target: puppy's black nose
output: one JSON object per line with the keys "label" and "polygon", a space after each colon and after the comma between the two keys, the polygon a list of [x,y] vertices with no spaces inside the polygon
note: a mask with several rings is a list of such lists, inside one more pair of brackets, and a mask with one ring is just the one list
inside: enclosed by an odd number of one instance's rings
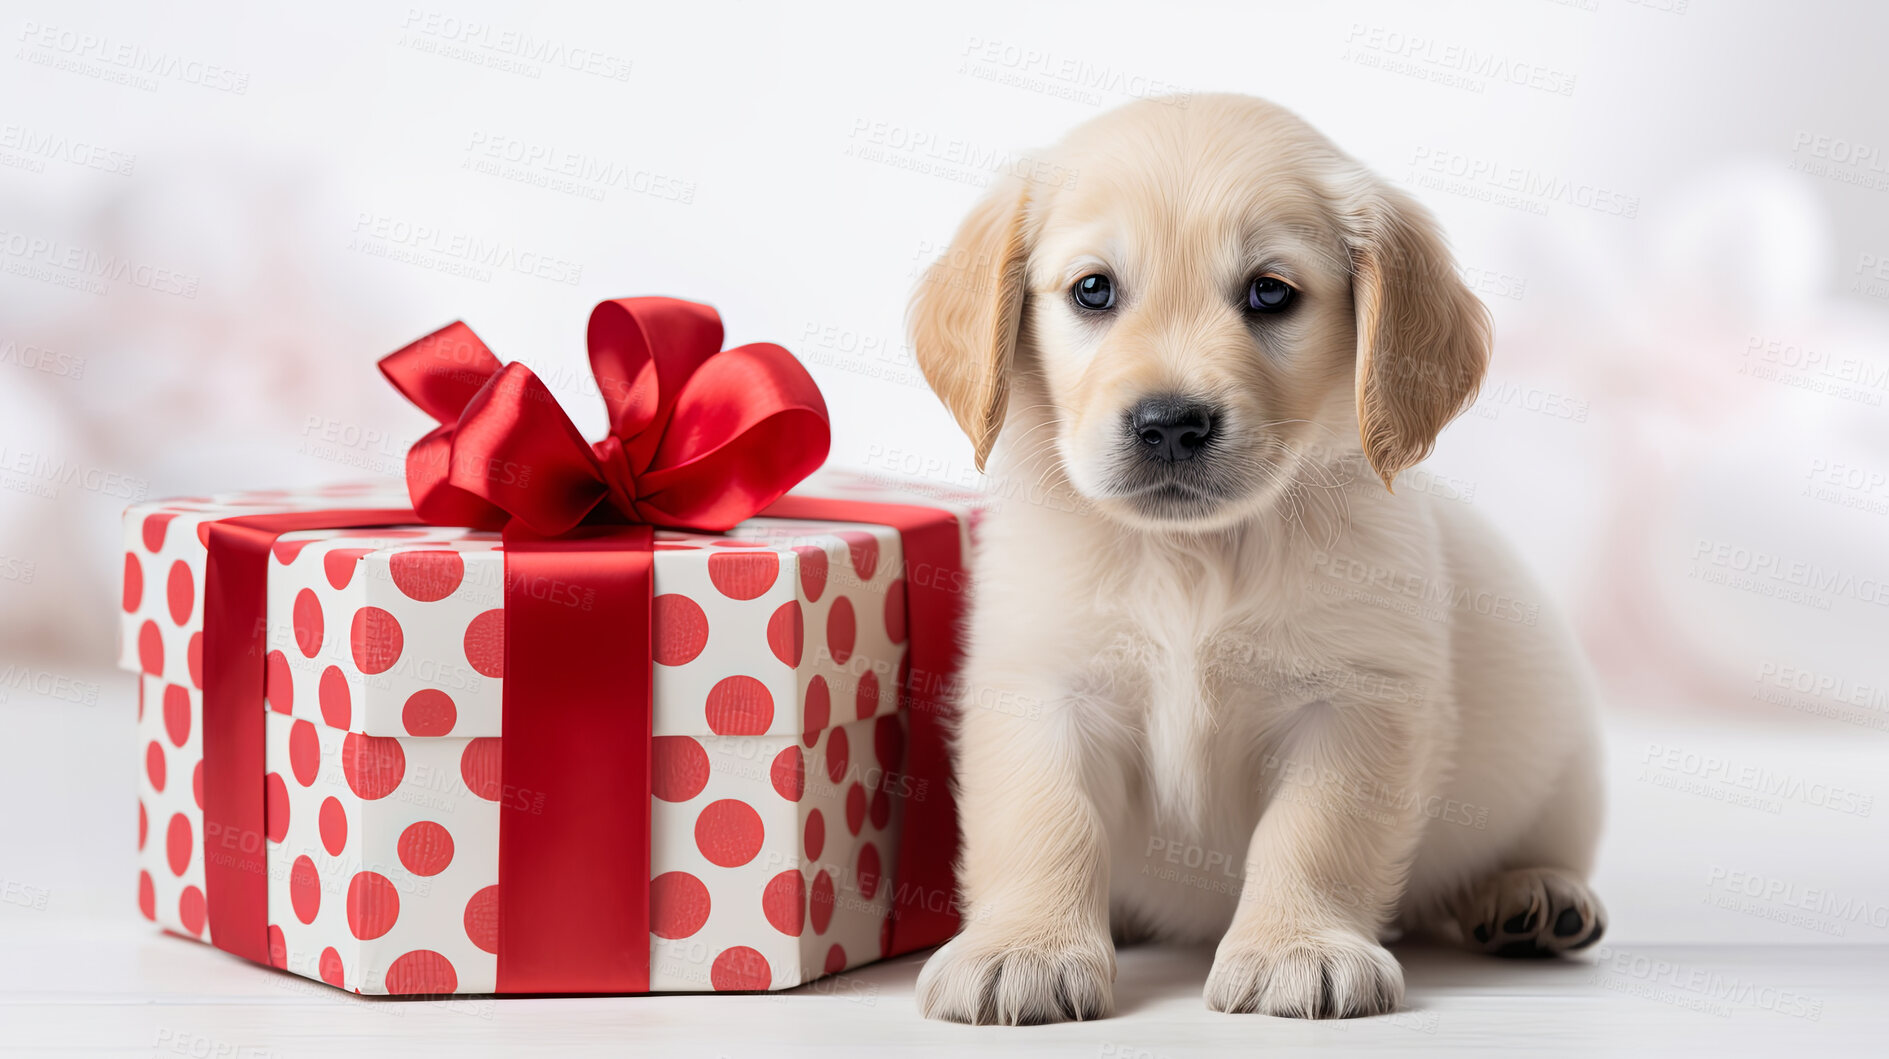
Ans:
{"label": "puppy's black nose", "polygon": [[1192,459],[1204,449],[1213,436],[1214,410],[1204,402],[1177,396],[1158,396],[1143,399],[1129,410],[1129,427],[1139,440],[1142,456],[1153,460],[1170,463]]}

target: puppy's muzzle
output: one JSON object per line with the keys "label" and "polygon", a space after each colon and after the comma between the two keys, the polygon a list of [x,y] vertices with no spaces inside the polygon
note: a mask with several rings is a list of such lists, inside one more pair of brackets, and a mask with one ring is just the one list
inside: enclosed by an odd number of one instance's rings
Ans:
{"label": "puppy's muzzle", "polygon": [[1142,459],[1159,464],[1173,464],[1194,459],[1204,453],[1213,443],[1217,409],[1202,401],[1174,395],[1145,397],[1127,412],[1129,428],[1137,440],[1136,452]]}

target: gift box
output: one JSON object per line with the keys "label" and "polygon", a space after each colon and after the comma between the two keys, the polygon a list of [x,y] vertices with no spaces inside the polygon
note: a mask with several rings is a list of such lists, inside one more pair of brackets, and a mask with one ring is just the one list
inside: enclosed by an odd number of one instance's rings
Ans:
{"label": "gift box", "polygon": [[[804,470],[781,470],[780,435],[766,439],[767,455],[738,454],[714,472],[749,500],[729,509],[725,492],[695,484],[682,504],[636,482],[664,479],[661,446],[619,429],[592,449],[604,498],[561,529],[563,513],[482,510],[470,500],[540,502],[548,482],[571,494],[572,466],[542,452],[479,451],[482,477],[454,473],[472,457],[454,432],[492,413],[517,364],[464,387],[465,399],[413,450],[406,489],[354,484],[304,492],[264,491],[140,503],[126,512],[121,665],[139,674],[139,909],[167,929],[356,993],[571,993],[780,989],[943,939],[956,925],[949,866],[955,849],[941,703],[954,664],[956,611],[975,498],[828,474],[785,495]],[[655,298],[606,303],[592,316],[593,364],[600,346],[643,344],[642,385],[620,388],[624,406],[677,377],[657,378],[676,338],[675,313],[706,309]],[[409,394],[485,349],[461,324],[388,358]],[[667,434],[744,403],[721,390],[692,406],[686,392],[653,422]],[[719,349],[719,325],[694,336],[698,369]],[[640,379],[636,362],[599,365],[599,381]],[[610,461],[630,450],[628,477],[611,482]]]}

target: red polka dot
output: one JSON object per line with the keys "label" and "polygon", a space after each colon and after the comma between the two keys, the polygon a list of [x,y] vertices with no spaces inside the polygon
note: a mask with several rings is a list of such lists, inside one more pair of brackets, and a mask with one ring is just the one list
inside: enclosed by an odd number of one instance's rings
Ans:
{"label": "red polka dot", "polygon": [[794,547],[798,562],[802,594],[808,602],[817,602],[823,594],[827,578],[828,558],[826,551],[822,548],[810,546]]}
{"label": "red polka dot", "polygon": [[191,705],[188,691],[179,685],[171,684],[165,687],[163,698],[163,715],[165,730],[172,744],[181,748],[188,739],[191,727]]}
{"label": "red polka dot", "polygon": [[468,789],[476,796],[489,801],[498,801],[501,789],[501,743],[497,737],[472,738],[462,753],[460,765],[461,775]]}
{"label": "red polka dot", "polygon": [[121,603],[125,613],[134,613],[141,604],[143,589],[142,567],[134,553],[126,552],[124,558],[124,565]]}
{"label": "red polka dot", "polygon": [[321,883],[315,864],[308,855],[297,856],[292,865],[289,880],[289,889],[292,907],[297,918],[304,924],[312,923],[318,913],[321,899]]}
{"label": "red polka dot", "polygon": [[828,872],[822,869],[815,878],[811,887],[810,918],[816,934],[824,934],[832,919],[836,898],[834,883]]}
{"label": "red polka dot", "polygon": [[404,728],[411,736],[447,736],[456,724],[456,706],[449,694],[436,689],[422,689],[409,697],[403,707],[402,720]]}
{"label": "red polka dot", "polygon": [[204,927],[206,915],[206,901],[202,890],[195,885],[184,887],[179,896],[179,918],[186,932],[192,935],[201,936]]}
{"label": "red polka dot", "polygon": [[403,647],[403,634],[399,623],[391,613],[378,607],[367,606],[360,609],[354,615],[350,630],[350,643],[352,654],[358,668],[365,674],[378,674],[391,668],[401,655]]}
{"label": "red polka dot", "polygon": [[773,699],[766,686],[753,677],[737,675],[720,680],[709,692],[706,707],[707,723],[713,732],[720,735],[755,735],[765,733],[771,725],[773,717]]}
{"label": "red polka dot", "polygon": [[202,632],[195,632],[190,637],[187,647],[187,667],[192,685],[200,689],[202,685]]}
{"label": "red polka dot", "polygon": [[203,763],[200,758],[193,766],[192,779],[193,800],[200,811],[204,806],[203,795]]}
{"label": "red polka dot", "polygon": [[325,723],[331,727],[345,730],[351,726],[351,698],[345,674],[336,666],[330,665],[324,669],[319,679],[318,694],[321,713]]}
{"label": "red polka dot", "polygon": [[774,655],[789,667],[797,667],[801,661],[804,639],[804,625],[802,612],[799,602],[790,600],[776,609],[769,619],[767,630],[767,641]]}
{"label": "red polka dot", "polygon": [[458,588],[464,578],[464,563],[459,553],[453,550],[416,550],[395,552],[389,558],[391,578],[405,596],[420,602],[433,602],[446,598]]}
{"label": "red polka dot", "polygon": [[345,848],[349,828],[344,806],[337,797],[329,796],[321,804],[318,815],[319,831],[323,847],[331,856],[339,856]]}
{"label": "red polka dot", "polygon": [[880,699],[880,685],[877,674],[868,669],[860,675],[856,690],[856,714],[859,719],[871,717],[878,710]]}
{"label": "red polka dot", "polygon": [[829,949],[825,957],[824,970],[826,974],[834,974],[847,969],[847,958],[843,946],[834,943]]}
{"label": "red polka dot", "polygon": [[774,552],[757,551],[753,552],[727,552],[712,554],[707,561],[708,571],[712,583],[723,595],[736,600],[748,600],[758,598],[770,588],[778,577],[779,557]]}
{"label": "red polka dot", "polygon": [[268,961],[270,966],[286,969],[288,967],[286,938],[282,929],[279,925],[271,923],[268,927]]}
{"label": "red polka dot", "polygon": [[863,785],[855,781],[847,791],[845,808],[848,829],[854,836],[859,834],[868,810],[868,798]]}
{"label": "red polka dot", "polygon": [[652,625],[652,655],[657,663],[670,666],[683,665],[695,659],[706,648],[709,632],[707,617],[700,605],[686,595],[667,593],[653,598]]}
{"label": "red polka dot", "polygon": [[400,784],[404,776],[406,764],[404,752],[397,738],[371,736],[351,731],[345,738],[342,751],[342,764],[348,787],[363,800],[376,800],[391,794]]}
{"label": "red polka dot", "polygon": [[154,880],[148,871],[141,870],[139,874],[139,888],[138,899],[140,911],[147,920],[155,920],[155,891]]}
{"label": "red polka dot", "polygon": [[806,693],[803,717],[803,728],[802,741],[809,749],[815,745],[821,731],[825,729],[830,720],[831,705],[829,688],[823,677],[816,675],[810,680]]}
{"label": "red polka dot", "polygon": [[805,823],[804,842],[808,860],[818,860],[823,850],[825,835],[824,817],[819,809],[812,809]]}
{"label": "red polka dot", "polygon": [[737,799],[722,799],[708,805],[698,816],[694,830],[697,848],[710,862],[723,867],[736,867],[749,863],[758,853],[765,837],[762,820],[752,807]]}
{"label": "red polka dot", "polygon": [[374,549],[366,548],[336,548],[323,554],[324,575],[331,586],[337,590],[345,588],[350,582],[363,557],[371,553]]}
{"label": "red polka dot", "polygon": [[416,875],[429,877],[438,874],[451,864],[454,851],[454,844],[450,834],[444,826],[432,821],[421,821],[408,826],[401,834],[397,843],[397,854],[402,864]]}
{"label": "red polka dot", "polygon": [[455,970],[448,958],[434,950],[414,950],[406,953],[395,959],[389,966],[385,976],[385,985],[389,995],[419,995],[450,994],[457,989],[458,981]]}
{"label": "red polka dot", "polygon": [[140,798],[138,805],[138,849],[142,851],[146,843],[148,828],[148,815],[144,804]]}
{"label": "red polka dot", "polygon": [[827,650],[836,664],[845,664],[852,655],[856,634],[856,627],[854,611],[849,598],[840,594],[832,603],[827,619]]}
{"label": "red polka dot", "polygon": [[658,876],[650,882],[651,932],[660,937],[673,940],[692,936],[706,923],[711,907],[709,891],[700,880],[688,872],[672,871]]}
{"label": "red polka dot", "polygon": [[846,542],[853,570],[862,583],[871,580],[876,569],[879,556],[879,544],[877,539],[872,533],[865,531],[842,531],[835,534]]}
{"label": "red polka dot", "polygon": [[875,724],[874,733],[874,747],[876,759],[882,770],[889,772],[897,770],[902,758],[904,734],[898,715],[888,715],[878,719]]}
{"label": "red polka dot", "polygon": [[320,650],[323,642],[324,628],[323,613],[319,600],[311,589],[303,588],[296,595],[292,609],[292,627],[296,645],[306,658],[313,658]]}
{"label": "red polka dot", "polygon": [[653,797],[670,802],[680,802],[695,798],[707,784],[710,773],[710,763],[705,750],[697,740],[688,736],[658,736],[651,740],[651,756],[652,762],[651,789]]}
{"label": "red polka dot", "polygon": [[849,742],[846,729],[842,727],[836,727],[830,732],[826,753],[826,766],[829,779],[835,784],[840,783],[845,775],[849,761]]}
{"label": "red polka dot", "polygon": [[356,872],[350,881],[346,901],[346,916],[350,932],[359,940],[371,940],[383,936],[394,926],[399,914],[399,898],[395,886],[383,875],[370,871]]}
{"label": "red polka dot", "polygon": [[868,841],[862,846],[858,855],[856,874],[859,893],[865,900],[871,900],[877,891],[881,876],[882,867],[879,853],[875,845]]}
{"label": "red polka dot", "polygon": [[149,742],[146,753],[146,767],[147,775],[154,790],[160,792],[164,791],[167,773],[165,753],[161,744],[154,740]]}
{"label": "red polka dot", "polygon": [[763,912],[768,922],[783,934],[798,937],[803,931],[805,914],[806,888],[804,877],[798,869],[789,869],[778,874],[766,884],[762,899]]}
{"label": "red polka dot", "polygon": [[278,650],[271,650],[265,658],[265,697],[271,709],[282,714],[291,714],[294,694],[293,674],[283,653]]}
{"label": "red polka dot", "polygon": [[147,516],[142,523],[142,540],[147,550],[154,553],[162,548],[165,538],[168,525],[177,515],[173,512],[158,512]]}
{"label": "red polka dot", "polygon": [[324,982],[338,988],[345,988],[345,969],[339,953],[332,947],[327,947],[321,953],[319,959],[319,975]]}
{"label": "red polka dot", "polygon": [[194,608],[195,597],[194,580],[190,567],[186,562],[179,560],[173,563],[170,569],[167,582],[167,603],[170,616],[175,624],[182,625],[188,620]]}
{"label": "red polka dot", "polygon": [[291,809],[288,790],[282,776],[277,772],[271,771],[265,777],[265,830],[268,840],[281,843],[287,835]]}
{"label": "red polka dot", "polygon": [[313,542],[313,540],[292,540],[278,539],[272,546],[272,553],[277,562],[283,565],[287,565],[293,563],[303,549]]}
{"label": "red polka dot", "polygon": [[747,946],[735,946],[721,952],[714,960],[711,970],[711,983],[717,991],[735,991],[764,990],[770,987],[772,980],[771,970],[765,958],[759,951]]}
{"label": "red polka dot", "polygon": [[479,890],[468,901],[463,916],[464,928],[469,940],[482,951],[495,955],[498,949],[498,886],[492,885]]}
{"label": "red polka dot", "polygon": [[906,624],[907,612],[905,581],[901,579],[893,581],[888,589],[884,606],[884,616],[886,631],[892,643],[899,644],[903,643],[906,637]]}
{"label": "red polka dot", "polygon": [[780,795],[790,801],[798,801],[803,794],[805,782],[805,771],[800,747],[790,744],[776,756],[772,763],[770,771],[773,786]]}
{"label": "red polka dot", "polygon": [[869,818],[874,828],[882,831],[888,825],[891,808],[890,799],[885,789],[881,788],[874,791],[871,798],[869,809]]}
{"label": "red polka dot", "polygon": [[318,733],[311,721],[297,720],[292,724],[289,741],[291,771],[300,785],[307,787],[312,785],[319,772],[321,754]]}
{"label": "red polka dot", "polygon": [[182,876],[190,863],[194,846],[193,839],[193,832],[189,819],[181,813],[175,813],[170,819],[167,830],[166,850],[168,863],[174,875]]}
{"label": "red polka dot", "polygon": [[503,676],[504,660],[504,612],[500,608],[483,612],[469,623],[463,639],[465,653],[469,664],[478,672],[489,677],[498,678]]}
{"label": "red polka dot", "polygon": [[141,669],[147,675],[162,676],[164,654],[161,634],[155,622],[147,620],[141,624],[138,639],[138,650]]}

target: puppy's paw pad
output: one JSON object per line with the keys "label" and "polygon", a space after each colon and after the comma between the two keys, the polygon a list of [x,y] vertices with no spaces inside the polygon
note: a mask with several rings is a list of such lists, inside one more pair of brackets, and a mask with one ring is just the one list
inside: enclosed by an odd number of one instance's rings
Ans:
{"label": "puppy's paw pad", "polygon": [[1209,1009],[1230,1013],[1255,1013],[1298,1018],[1342,1018],[1383,1014],[1399,1008],[1405,991],[1400,966],[1383,946],[1360,936],[1317,936],[1279,944],[1231,946],[1223,942],[1206,985],[1205,1000]]}
{"label": "puppy's paw pad", "polygon": [[1113,1012],[1114,955],[1106,943],[1043,946],[962,936],[944,945],[926,962],[917,985],[919,1008],[924,1017],[971,1024],[1023,1025],[1104,1018]]}
{"label": "puppy's paw pad", "polygon": [[1473,939],[1473,947],[1499,956],[1524,958],[1556,955],[1585,948],[1598,941],[1606,929],[1605,909],[1586,884],[1572,874],[1556,869],[1522,869],[1500,873],[1473,887],[1457,909],[1457,923],[1466,939]]}

